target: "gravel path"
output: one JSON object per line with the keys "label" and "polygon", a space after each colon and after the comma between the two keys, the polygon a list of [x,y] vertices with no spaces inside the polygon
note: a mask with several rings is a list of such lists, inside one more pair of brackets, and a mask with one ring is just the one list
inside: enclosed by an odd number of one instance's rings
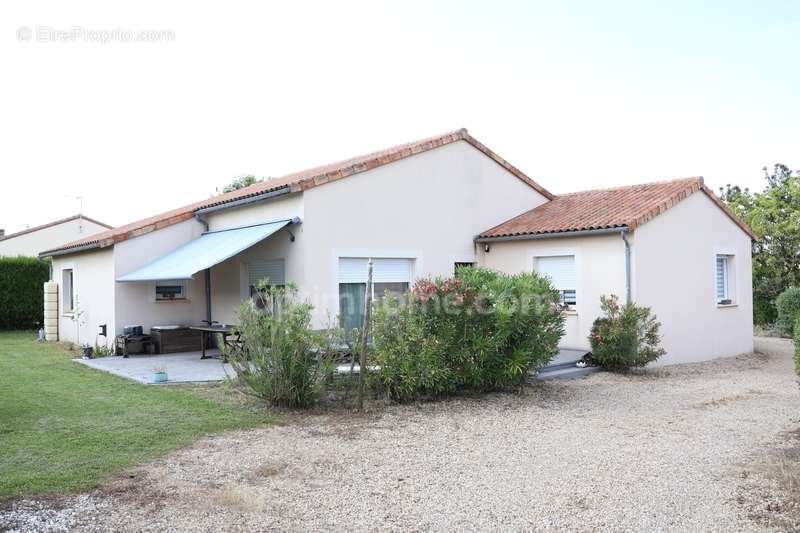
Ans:
{"label": "gravel path", "polygon": [[120,479],[93,493],[68,498],[60,504],[23,501],[0,515],[0,525],[28,530],[60,527],[80,531],[217,531],[512,530],[725,531],[760,530],[762,526],[748,518],[755,503],[743,491],[745,477],[751,491],[755,476],[747,476],[751,464],[788,431],[798,427],[798,387],[792,370],[790,342],[778,339],[758,339],[759,354],[701,364],[673,366],[634,376],[596,374],[581,380],[543,383],[530,388],[525,396],[495,395],[410,406],[393,406],[368,416],[336,414],[301,417],[281,426],[207,438],[167,458],[140,467],[133,478]]}

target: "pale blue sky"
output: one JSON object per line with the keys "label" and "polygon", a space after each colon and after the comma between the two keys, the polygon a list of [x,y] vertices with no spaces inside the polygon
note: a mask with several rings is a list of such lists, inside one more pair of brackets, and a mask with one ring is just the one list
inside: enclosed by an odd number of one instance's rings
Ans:
{"label": "pale blue sky", "polygon": [[[78,203],[68,197],[84,195],[86,214],[118,225],[204,197],[238,174],[277,175],[464,126],[483,142],[555,193],[703,174],[713,188],[729,182],[761,188],[761,167],[779,161],[800,168],[800,69],[800,2],[433,2],[223,3],[215,7],[146,1],[120,6],[102,2],[52,2],[4,2],[0,7],[0,65],[4,73],[0,111],[1,158],[0,226],[12,231],[76,212]],[[164,29],[174,31],[174,43],[21,42],[16,33],[21,28]]]}

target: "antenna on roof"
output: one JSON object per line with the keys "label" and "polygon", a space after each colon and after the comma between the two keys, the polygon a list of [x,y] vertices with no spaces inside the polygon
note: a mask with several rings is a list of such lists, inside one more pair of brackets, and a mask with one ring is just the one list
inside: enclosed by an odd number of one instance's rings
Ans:
{"label": "antenna on roof", "polygon": [[79,211],[77,216],[79,221],[79,233],[83,233],[83,223],[82,225],[83,219],[82,215],[83,213],[83,203],[84,197],[80,195],[78,196],[64,195],[64,197],[77,199],[79,203]]}

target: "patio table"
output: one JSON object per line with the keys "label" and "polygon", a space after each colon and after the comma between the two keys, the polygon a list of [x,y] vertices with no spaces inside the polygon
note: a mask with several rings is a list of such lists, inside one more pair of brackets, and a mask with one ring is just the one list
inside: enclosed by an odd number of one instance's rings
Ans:
{"label": "patio table", "polygon": [[199,326],[190,326],[191,330],[200,332],[201,336],[201,359],[211,358],[215,356],[206,356],[207,342],[208,334],[216,333],[220,334],[224,345],[231,348],[238,348],[241,344],[241,336],[236,326],[230,325],[203,325]]}

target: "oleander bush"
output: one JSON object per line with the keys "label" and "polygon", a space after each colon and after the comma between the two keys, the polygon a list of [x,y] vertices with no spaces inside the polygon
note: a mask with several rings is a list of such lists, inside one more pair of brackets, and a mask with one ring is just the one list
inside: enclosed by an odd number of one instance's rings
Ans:
{"label": "oleander bush", "polygon": [[43,284],[49,280],[50,274],[50,268],[49,263],[34,257],[0,257],[0,329],[32,329],[38,327],[43,323],[44,309]]}
{"label": "oleander bush", "polygon": [[564,330],[564,316],[559,293],[552,288],[548,280],[533,273],[508,275],[482,268],[459,268],[458,276],[453,278],[419,279],[407,296],[399,299],[386,297],[376,306],[374,317],[374,349],[369,360],[379,368],[374,377],[390,398],[399,401],[408,401],[451,394],[457,390],[490,391],[523,385],[529,374],[545,367],[557,352],[557,346]]}
{"label": "oleander bush", "polygon": [[787,337],[793,337],[795,323],[800,316],[800,288],[796,287],[789,287],[779,294],[775,301],[777,313],[776,327],[780,334]]}
{"label": "oleander bush", "polygon": [[325,388],[325,384],[333,371],[332,340],[328,333],[311,330],[311,319],[312,305],[298,300],[296,286],[268,287],[264,281],[259,283],[256,295],[258,303],[251,299],[244,301],[239,308],[239,328],[243,343],[239,346],[223,347],[223,352],[246,391],[274,405],[288,407],[310,407],[318,401]]}
{"label": "oleander bush", "polygon": [[642,307],[632,303],[620,304],[616,295],[601,296],[601,310],[603,315],[594,321],[589,338],[592,349],[593,360],[600,366],[608,370],[617,371],[625,371],[635,367],[642,367],[662,356],[666,352],[660,345],[660,323],[648,307]]}

